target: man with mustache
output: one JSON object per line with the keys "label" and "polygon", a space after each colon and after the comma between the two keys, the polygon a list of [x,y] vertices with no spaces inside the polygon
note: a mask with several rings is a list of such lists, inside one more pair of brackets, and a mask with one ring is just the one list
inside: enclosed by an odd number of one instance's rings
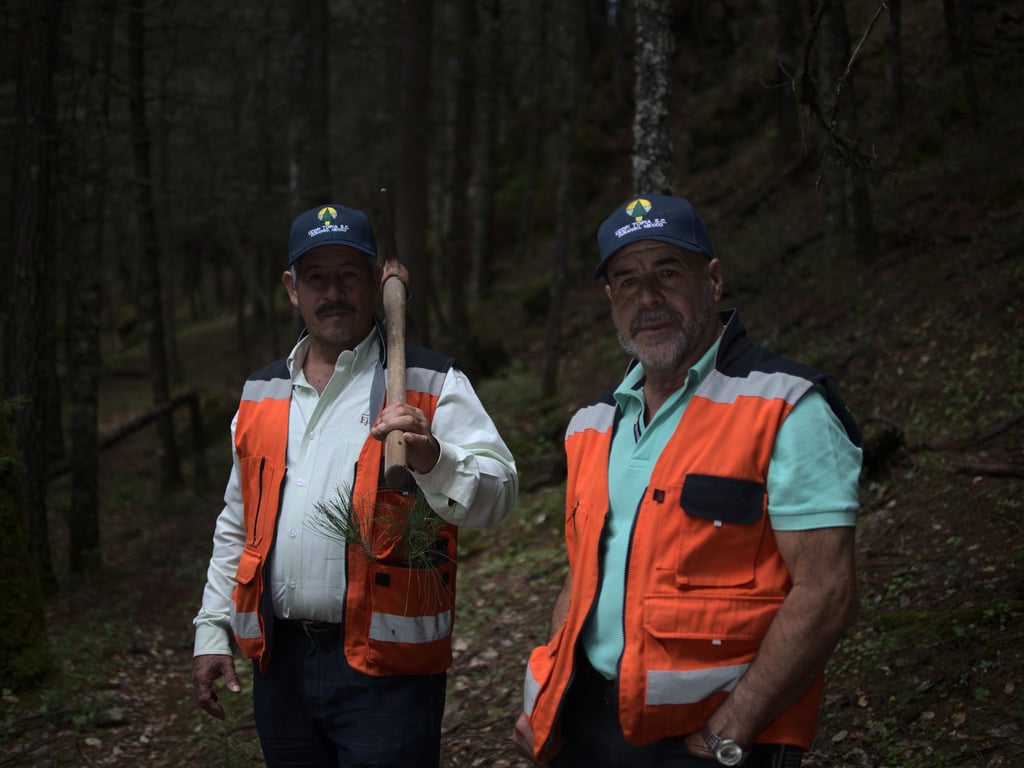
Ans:
{"label": "man with mustache", "polygon": [[593,277],[602,279],[620,341],[633,360],[621,384],[578,411],[567,428],[566,544],[570,570],[553,610],[551,641],[531,653],[524,688],[524,709],[512,737],[520,752],[541,764],[564,768],[690,768],[743,764],[763,768],[794,768],[814,741],[825,663],[857,611],[853,548],[861,455],[859,431],[828,375],[770,353],[748,341],[736,310],[718,311],[725,281],[705,226],[689,201],[674,196],[630,197],[598,229],[599,262]]}
{"label": "man with mustache", "polygon": [[[217,524],[202,606],[197,616],[192,680],[198,702],[211,716],[225,718],[214,683],[222,678],[232,694],[241,691],[233,660],[234,647],[253,661],[254,718],[268,768],[380,765],[395,768],[437,768],[440,760],[440,731],[453,626],[458,526],[486,526],[508,514],[518,491],[514,460],[464,373],[446,356],[406,344],[406,402],[386,402],[387,345],[375,313],[382,277],[374,233],[362,211],[328,203],[300,214],[292,223],[283,283],[306,328],[288,356],[249,377],[232,425],[233,464]],[[407,488],[390,489],[383,483],[384,440],[393,429],[403,432],[410,478]],[[431,521],[425,551],[411,558],[412,539],[400,526],[420,515]],[[334,525],[324,519],[333,508]]]}

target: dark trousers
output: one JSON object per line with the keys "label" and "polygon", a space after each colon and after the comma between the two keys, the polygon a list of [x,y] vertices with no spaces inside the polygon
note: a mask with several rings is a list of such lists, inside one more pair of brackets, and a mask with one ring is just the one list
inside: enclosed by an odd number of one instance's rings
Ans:
{"label": "dark trousers", "polygon": [[[626,741],[619,721],[617,707],[618,686],[593,670],[582,651],[578,657],[576,675],[568,693],[562,717],[563,747],[551,763],[551,768],[713,768],[720,765],[716,760],[694,755],[687,750],[682,738],[673,737],[638,746]],[[789,747],[774,745],[756,745],[743,768],[799,768],[803,751]]]}
{"label": "dark trousers", "polygon": [[446,675],[390,676],[376,677],[363,674],[350,667],[344,656],[340,628],[309,636],[300,622],[275,621],[272,658],[267,675],[254,671],[254,716],[267,768],[438,768],[440,763],[440,730],[445,701]]}

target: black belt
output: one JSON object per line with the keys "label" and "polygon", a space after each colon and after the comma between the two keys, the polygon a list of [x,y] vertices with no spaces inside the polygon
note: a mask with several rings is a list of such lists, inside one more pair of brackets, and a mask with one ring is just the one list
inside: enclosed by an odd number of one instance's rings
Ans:
{"label": "black belt", "polygon": [[275,623],[281,628],[286,630],[301,631],[309,640],[320,646],[330,646],[336,644],[341,637],[343,624],[301,619],[276,619]]}

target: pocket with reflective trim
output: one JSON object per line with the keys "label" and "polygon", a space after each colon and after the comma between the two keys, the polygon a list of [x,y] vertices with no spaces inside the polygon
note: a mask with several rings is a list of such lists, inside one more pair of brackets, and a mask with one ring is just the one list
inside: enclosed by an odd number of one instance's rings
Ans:
{"label": "pocket with reflective trim", "polygon": [[257,639],[263,635],[262,620],[259,613],[259,596],[262,589],[262,573],[263,557],[259,552],[247,547],[242,551],[236,571],[231,622],[234,634],[241,639]]}
{"label": "pocket with reflective trim", "polygon": [[525,675],[523,700],[524,706],[524,711],[528,716],[532,716],[534,705],[539,694],[548,687],[554,668],[564,634],[564,624],[557,631],[547,645],[535,647],[530,654]]}
{"label": "pocket with reflective trim", "polygon": [[678,503],[688,519],[686,533],[681,537],[677,584],[681,586],[734,587],[753,581],[756,561],[766,525],[767,493],[763,483],[708,475],[692,474],[685,477]]}
{"label": "pocket with reflective trim", "polygon": [[454,621],[455,589],[455,564],[451,563],[435,568],[418,569],[373,562],[370,566],[370,614],[368,632],[368,662],[384,674],[430,674],[444,671],[451,663],[450,639]]}
{"label": "pocket with reflective trim", "polygon": [[685,704],[703,700],[714,693],[731,689],[758,652],[761,642],[781,604],[783,598],[725,597],[683,595],[668,597],[649,597],[644,601],[642,646],[636,650],[645,672],[648,702],[654,704]]}

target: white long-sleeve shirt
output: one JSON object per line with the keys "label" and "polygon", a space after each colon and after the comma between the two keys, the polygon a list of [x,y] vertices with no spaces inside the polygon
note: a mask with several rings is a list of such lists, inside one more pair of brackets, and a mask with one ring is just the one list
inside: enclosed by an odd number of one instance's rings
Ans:
{"label": "white long-sleeve shirt", "polygon": [[[282,495],[268,585],[276,617],[341,622],[345,589],[345,547],[339,538],[324,532],[316,507],[353,487],[356,462],[376,414],[370,412],[371,389],[382,351],[376,330],[354,349],[341,353],[330,381],[319,396],[301,371],[309,345],[308,337],[299,341],[287,359],[292,381],[285,480]],[[454,367],[446,374],[430,429],[440,445],[440,459],[428,473],[412,473],[430,506],[447,522],[480,528],[497,522],[510,512],[517,494],[517,474],[513,458],[464,373]],[[217,520],[202,606],[195,619],[196,633],[194,654],[230,654],[231,595],[245,536],[238,458],[233,446],[233,465],[225,492],[225,505]],[[232,447],[238,413],[231,423]]]}

